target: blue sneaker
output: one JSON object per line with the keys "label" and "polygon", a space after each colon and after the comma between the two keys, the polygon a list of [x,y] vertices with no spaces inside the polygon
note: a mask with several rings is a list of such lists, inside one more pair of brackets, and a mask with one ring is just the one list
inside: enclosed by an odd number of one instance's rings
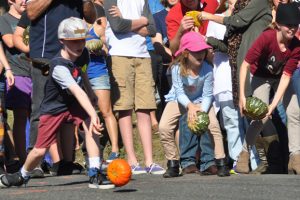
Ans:
{"label": "blue sneaker", "polygon": [[89,188],[98,189],[111,189],[115,188],[115,185],[109,180],[107,178],[104,174],[100,172],[100,170],[95,168],[91,168],[88,173],[89,177]]}
{"label": "blue sneaker", "polygon": [[166,171],[166,170],[157,164],[156,163],[152,163],[149,167],[146,167],[146,172],[150,174],[157,175],[161,175],[165,173]]}
{"label": "blue sneaker", "polygon": [[145,169],[146,168],[141,167],[138,163],[137,165],[133,165],[131,166],[131,170],[133,175],[143,174],[147,173]]}
{"label": "blue sneaker", "polygon": [[116,159],[120,157],[120,154],[116,152],[112,152],[106,161],[107,162],[109,163]]}

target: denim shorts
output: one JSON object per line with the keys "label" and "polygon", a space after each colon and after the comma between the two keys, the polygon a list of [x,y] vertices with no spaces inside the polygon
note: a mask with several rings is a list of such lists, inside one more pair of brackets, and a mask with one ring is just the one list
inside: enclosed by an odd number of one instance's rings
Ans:
{"label": "denim shorts", "polygon": [[91,86],[93,90],[110,90],[111,88],[110,84],[110,80],[109,75],[101,75],[100,77],[96,77],[96,78],[89,79]]}

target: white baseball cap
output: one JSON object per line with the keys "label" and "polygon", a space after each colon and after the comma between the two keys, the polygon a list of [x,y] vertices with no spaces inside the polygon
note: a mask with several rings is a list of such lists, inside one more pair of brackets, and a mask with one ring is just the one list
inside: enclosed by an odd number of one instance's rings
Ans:
{"label": "white baseball cap", "polygon": [[86,23],[86,22],[79,18],[74,17],[70,17],[70,18],[65,19],[59,24],[58,31],[58,37],[59,39],[70,40],[77,40],[84,39],[87,37],[88,27]]}

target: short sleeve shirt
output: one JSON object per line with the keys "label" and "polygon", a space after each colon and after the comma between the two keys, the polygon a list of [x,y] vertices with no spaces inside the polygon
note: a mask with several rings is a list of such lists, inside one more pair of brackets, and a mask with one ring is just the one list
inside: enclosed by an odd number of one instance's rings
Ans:
{"label": "short sleeve shirt", "polygon": [[59,51],[62,47],[62,45],[59,41],[57,35],[58,27],[61,21],[72,16],[74,17],[83,18],[83,9],[82,0],[61,0],[57,1],[53,1],[50,5],[48,9],[39,17],[35,20],[32,21],[30,31],[30,58],[45,58],[52,59]]}
{"label": "short sleeve shirt", "polygon": [[[5,42],[2,42],[5,52],[6,56],[14,74],[14,75],[21,76],[29,76],[29,74],[31,66],[29,62],[27,60],[23,59],[24,54],[19,51],[18,49],[14,48],[10,48],[6,46]],[[1,37],[2,37],[7,34],[13,34],[19,21],[20,20],[16,18],[8,13],[5,13],[4,15],[0,17],[0,27]]]}

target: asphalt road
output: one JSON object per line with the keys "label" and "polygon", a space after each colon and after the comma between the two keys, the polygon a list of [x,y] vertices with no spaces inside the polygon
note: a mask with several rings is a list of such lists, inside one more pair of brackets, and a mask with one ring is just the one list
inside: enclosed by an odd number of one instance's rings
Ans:
{"label": "asphalt road", "polygon": [[96,199],[113,200],[117,199],[122,200],[165,200],[178,199],[186,200],[195,199],[199,200],[203,199],[214,200],[239,199],[256,200],[260,199],[281,200],[287,199],[290,200],[300,199],[300,176],[292,175],[234,175],[230,177],[222,178],[215,176],[204,177],[199,175],[186,175],[182,177],[169,179],[165,179],[160,176],[150,175],[138,175],[134,176],[130,183],[125,186],[109,190],[89,189],[87,181],[89,179],[84,175],[72,175],[74,176],[52,177],[48,177],[41,179],[32,179],[27,186],[27,188],[23,187],[17,188],[8,188],[0,189],[0,200],[15,200],[19,199],[30,200],[66,200],[70,199],[75,200]]}

